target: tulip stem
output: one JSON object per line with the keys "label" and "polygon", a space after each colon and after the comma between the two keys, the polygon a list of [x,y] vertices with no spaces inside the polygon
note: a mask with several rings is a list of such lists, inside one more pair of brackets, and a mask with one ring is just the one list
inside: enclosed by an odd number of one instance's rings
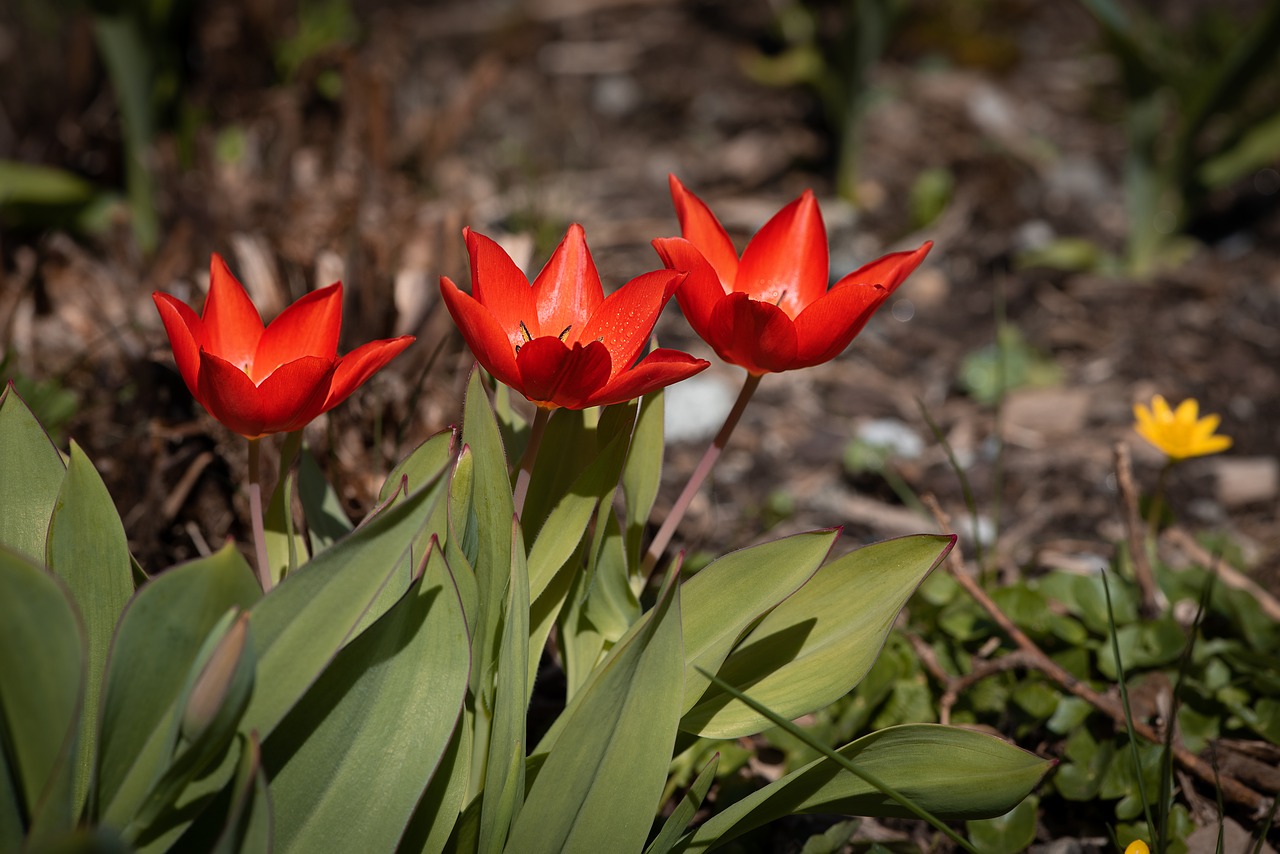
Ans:
{"label": "tulip stem", "polygon": [[524,452],[520,460],[513,498],[515,511],[518,516],[522,514],[525,501],[533,468],[541,441],[551,414],[551,410],[537,407],[530,428],[529,438]]}
{"label": "tulip stem", "polygon": [[264,593],[269,592],[272,587],[271,570],[266,547],[260,469],[260,439],[249,439],[249,452],[248,459],[250,512],[258,577]]}
{"label": "tulip stem", "polygon": [[689,506],[718,459],[760,382],[763,375],[748,374],[738,397],[719,431],[695,468],[679,497],[651,542],[643,560],[641,575],[647,578],[662,555]]}

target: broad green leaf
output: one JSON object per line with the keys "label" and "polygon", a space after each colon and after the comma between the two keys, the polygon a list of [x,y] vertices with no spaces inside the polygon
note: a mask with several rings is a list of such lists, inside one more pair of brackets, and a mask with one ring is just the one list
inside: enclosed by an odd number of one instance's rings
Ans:
{"label": "broad green leaf", "polygon": [[589,529],[591,520],[603,498],[612,495],[616,487],[626,453],[628,436],[620,433],[612,438],[606,446],[573,482],[567,493],[562,496],[550,511],[530,550],[528,558],[531,596],[534,600],[546,589],[554,576],[576,552],[583,537]]}
{"label": "broad green leaf", "polygon": [[[69,594],[58,580],[15,551],[0,546],[0,730],[5,736],[0,745],[10,774],[20,802],[0,806],[0,843],[28,833],[33,842],[73,827],[77,818],[74,798],[75,754],[83,696],[86,644],[81,621]],[[11,825],[16,813],[20,813],[21,827]],[[6,845],[8,851],[22,848]]]}
{"label": "broad green leaf", "polygon": [[664,449],[664,412],[665,398],[660,389],[641,398],[637,420],[630,444],[621,482],[625,501],[625,526],[626,548],[629,566],[639,568],[644,533],[660,486]]}
{"label": "broad green leaf", "polygon": [[462,810],[470,772],[471,730],[464,713],[456,726],[451,741],[428,787],[421,797],[397,850],[403,854],[442,854]]}
{"label": "broad green leaf", "polygon": [[704,800],[715,778],[719,762],[719,753],[715,753],[705,765],[691,786],[671,812],[658,835],[646,848],[644,854],[666,854],[673,849]]}
{"label": "broad green leaf", "polygon": [[340,497],[328,482],[314,457],[306,448],[300,452],[298,467],[298,490],[309,535],[312,555],[316,555],[348,534],[353,526],[344,509]]}
{"label": "broad green leaf", "polygon": [[439,550],[430,552],[422,575],[399,602],[340,652],[264,743],[264,763],[271,785],[276,851],[386,851],[393,850],[448,746],[459,714],[467,681],[469,644],[457,591]]}
{"label": "broad green leaf", "polygon": [[264,512],[264,538],[273,586],[278,584],[284,577],[305,563],[308,555],[306,538],[294,528],[292,507],[295,482],[295,474],[290,469],[279,479]]}
{"label": "broad green leaf", "polygon": [[262,765],[261,747],[255,734],[240,737],[242,742],[240,758],[232,785],[233,799],[224,830],[213,848],[214,854],[269,854],[272,850],[272,812],[267,780]]}
{"label": "broad green leaf", "polygon": [[241,727],[246,733],[255,729],[264,740],[346,643],[381,590],[409,554],[418,533],[425,523],[430,492],[423,490],[398,503],[311,560],[305,570],[290,576],[252,607],[252,624],[259,662],[255,691]]}
{"label": "broad green leaf", "polygon": [[62,458],[11,383],[0,394],[0,482],[0,546],[8,546],[39,562],[45,559],[48,525],[67,469]]}
{"label": "broad green leaf", "polygon": [[105,484],[79,445],[72,441],[69,464],[49,524],[46,565],[63,580],[76,603],[84,621],[87,642],[86,683],[76,763],[75,803],[82,806],[88,791],[96,750],[99,702],[107,656],[118,619],[134,591],[130,556],[124,529]]}
{"label": "broad green leaf", "polygon": [[668,581],[643,629],[617,647],[618,653],[604,666],[602,675],[582,694],[553,749],[546,757],[514,825],[507,850],[524,854],[568,852],[641,851],[655,815],[667,773],[679,719],[684,660],[681,641],[679,589],[672,579]]}
{"label": "broad green leaf", "polygon": [[622,535],[610,501],[607,507],[603,502],[597,515],[592,557],[585,573],[577,573],[567,601],[568,606],[561,615],[558,644],[563,657],[567,683],[566,694],[570,699],[581,689],[604,652],[622,638],[641,614],[641,607],[631,590]]}
{"label": "broad green leaf", "polygon": [[[920,807],[944,820],[987,818],[1003,814],[1022,800],[1038,783],[1053,763],[989,735],[969,730],[917,723],[874,732],[838,750],[839,754],[892,787]],[[673,850],[680,852],[709,851],[765,823],[790,814],[824,813],[881,817],[908,817],[907,810],[877,789],[824,757],[753,793],[708,820]]]}
{"label": "broad green leaf", "polygon": [[14,204],[74,206],[88,203],[98,191],[93,185],[79,176],[66,170],[30,163],[0,159],[0,207]]}
{"label": "broad green leaf", "polygon": [[982,854],[1017,854],[1027,850],[1036,837],[1038,798],[1031,796],[1022,801],[1005,814],[994,818],[966,821],[966,829],[969,840]]}
{"label": "broad green leaf", "polygon": [[262,594],[253,573],[234,546],[229,544],[214,554],[159,574],[141,587],[122,614],[107,662],[96,781],[95,811],[102,821],[123,828],[168,766],[173,746],[171,735],[183,710],[178,707],[190,673],[210,633],[231,609],[248,609]]}
{"label": "broad green leaf", "polygon": [[408,482],[407,495],[436,480],[446,469],[454,455],[455,431],[451,428],[435,434],[426,440],[395,466],[382,485],[378,497],[379,505],[391,499],[404,480]]}
{"label": "broad green leaf", "polygon": [[711,682],[698,671],[716,672],[744,634],[761,616],[792,595],[814,576],[829,553],[838,531],[816,531],[795,535],[733,552],[714,561],[683,584],[682,591],[686,668],[682,712],[689,713]]}
{"label": "broad green leaf", "polygon": [[[479,593],[472,565],[476,552],[473,513],[470,500],[473,481],[474,459],[469,448],[464,446],[459,453],[448,485],[445,551],[446,561],[453,572],[469,627],[476,625]],[[477,680],[473,672],[472,681]]]}
{"label": "broad green leaf", "polygon": [[[823,566],[808,583],[767,615],[736,646],[716,675],[782,716],[790,720],[833,702],[857,684],[872,666],[897,615],[921,581],[949,551],[955,539],[949,536],[916,535],[867,546]],[[769,726],[768,719],[716,688],[709,688],[681,721],[682,729],[708,737],[735,737],[758,732]]]}
{"label": "broad green leaf", "polygon": [[522,525],[531,553],[535,538],[541,534],[543,525],[555,505],[570,491],[573,484],[594,459],[598,451],[597,434],[594,424],[588,423],[588,411],[559,409],[553,412],[543,432],[521,515]]}

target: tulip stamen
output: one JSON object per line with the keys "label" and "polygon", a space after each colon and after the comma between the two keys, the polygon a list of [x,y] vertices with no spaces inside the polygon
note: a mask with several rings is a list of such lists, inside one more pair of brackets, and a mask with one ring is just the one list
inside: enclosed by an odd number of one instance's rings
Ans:
{"label": "tulip stamen", "polygon": [[521,332],[524,338],[524,342],[527,343],[531,341],[533,337],[530,332],[524,321],[520,321],[519,324]]}
{"label": "tulip stamen", "polygon": [[780,307],[780,304],[785,297],[787,293],[787,289],[783,289],[778,296],[774,304],[776,307]]}
{"label": "tulip stamen", "polygon": [[563,342],[566,336],[572,328],[572,324],[566,326],[564,330],[557,336],[559,340]]}

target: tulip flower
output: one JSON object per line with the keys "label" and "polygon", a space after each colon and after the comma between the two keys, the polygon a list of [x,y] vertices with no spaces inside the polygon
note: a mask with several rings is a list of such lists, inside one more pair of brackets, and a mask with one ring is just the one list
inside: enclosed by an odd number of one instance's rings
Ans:
{"label": "tulip flower", "polygon": [[675,296],[691,326],[725,361],[745,368],[752,376],[801,368],[826,362],[843,351],[869,320],[873,313],[923,260],[932,245],[929,241],[914,251],[889,254],[843,277],[830,290],[827,236],[819,208],[811,190],[786,206],[758,231],[739,258],[726,231],[710,209],[673,175],[669,184],[684,238],[655,239],[654,245],[667,267],[690,274]]}
{"label": "tulip flower", "polygon": [[547,412],[556,408],[580,409],[626,401],[688,377],[706,368],[709,363],[673,349],[657,349],[635,362],[649,340],[659,314],[684,277],[680,272],[661,270],[641,275],[604,298],[601,281],[579,225],[574,224],[532,284],[496,242],[467,228],[463,231],[471,262],[472,292],[467,295],[446,276],[440,280],[442,298],[477,360],[491,374]]}
{"label": "tulip flower", "polygon": [[1214,433],[1220,422],[1219,415],[1213,414],[1200,418],[1198,401],[1193,398],[1183,400],[1174,411],[1161,395],[1154,395],[1150,408],[1142,404],[1134,405],[1135,429],[1143,438],[1165,453],[1171,462],[1225,451],[1233,445],[1230,437]]}
{"label": "tulip flower", "polygon": [[337,354],[342,308],[341,282],[302,296],[266,327],[243,287],[216,253],[211,260],[210,286],[202,317],[172,295],[157,292],[152,294],[171,342],[178,369],[194,397],[223,425],[252,440],[270,433],[297,431],[317,416],[344,401],[358,387],[414,341],[413,335],[367,343],[342,357]]}

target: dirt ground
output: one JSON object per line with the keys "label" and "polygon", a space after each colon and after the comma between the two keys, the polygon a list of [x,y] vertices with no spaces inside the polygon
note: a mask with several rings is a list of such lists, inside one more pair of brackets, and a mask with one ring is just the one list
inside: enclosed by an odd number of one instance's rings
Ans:
{"label": "dirt ground", "polygon": [[[1101,50],[1095,23],[1074,3],[919,4],[873,75],[858,210],[833,195],[833,140],[811,91],[756,83],[743,71],[752,56],[777,46],[765,0],[512,0],[352,1],[359,37],[315,52],[286,81],[272,51],[295,31],[294,4],[274,0],[195,4],[185,56],[192,134],[161,133],[153,156],[163,233],[158,251],[145,257],[132,246],[126,222],[98,237],[9,226],[0,238],[0,335],[17,373],[56,380],[79,396],[79,410],[61,432],[86,448],[119,504],[133,551],[148,571],[188,558],[230,536],[246,542],[245,449],[193,403],[178,374],[150,294],[158,288],[200,305],[211,252],[222,253],[268,316],[313,287],[343,279],[347,288],[343,350],[372,338],[413,332],[419,342],[347,403],[308,429],[353,516],[362,515],[391,463],[419,441],[458,419],[469,355],[438,298],[438,276],[468,280],[462,226],[496,237],[536,271],[569,222],[582,223],[608,289],[661,264],[648,241],[679,232],[666,186],[672,172],[710,204],[740,242],[806,187],[818,193],[832,241],[833,278],[887,251],[936,242],[928,259],[841,358],[812,369],[766,378],[714,477],[676,538],[685,548],[715,552],[789,531],[844,525],[843,547],[934,527],[877,474],[850,474],[841,461],[850,439],[874,420],[923,444],[890,464],[911,492],[937,494],[972,550],[959,481],[920,413],[925,408],[965,464],[985,523],[997,523],[996,553],[1010,573],[1106,560],[1122,535],[1112,454],[1117,440],[1132,443],[1138,479],[1150,488],[1161,461],[1130,429],[1134,401],[1195,396],[1236,442],[1230,454],[1179,467],[1169,496],[1187,528],[1227,532],[1260,582],[1280,593],[1277,451],[1280,426],[1280,192],[1265,180],[1247,180],[1213,198],[1189,259],[1146,280],[1020,267],[1017,255],[1054,237],[1082,237],[1119,252],[1124,236],[1122,104],[1115,65]],[[117,111],[85,15],[33,24],[33,2],[0,10],[0,157],[61,166],[110,187],[123,181]],[[973,399],[959,377],[964,358],[994,344],[999,312],[1061,373],[1051,386],[1013,390],[1001,408]],[[920,173],[945,168],[955,180],[951,204],[926,228],[912,226],[910,192]],[[672,444],[660,504],[672,501],[706,439]],[[701,396],[736,395],[742,371],[716,363],[701,390],[671,404],[698,410]],[[671,304],[658,329],[662,342],[714,360]]]}

